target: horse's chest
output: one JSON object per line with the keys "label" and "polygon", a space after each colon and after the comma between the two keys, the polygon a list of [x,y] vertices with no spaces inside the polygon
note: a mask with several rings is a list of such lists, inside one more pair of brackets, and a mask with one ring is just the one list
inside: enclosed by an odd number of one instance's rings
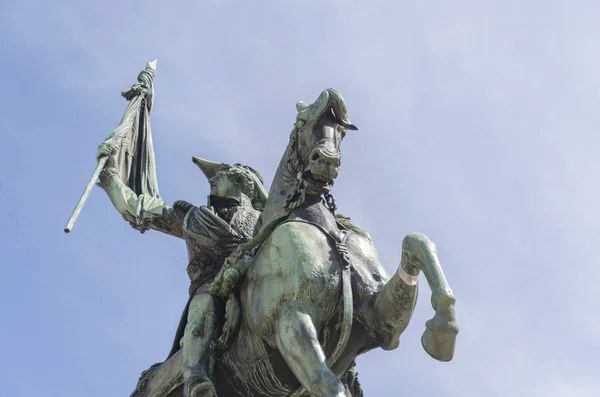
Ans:
{"label": "horse's chest", "polygon": [[247,282],[250,288],[256,293],[267,292],[273,297],[280,295],[286,298],[322,298],[321,294],[334,292],[340,285],[340,263],[335,247],[322,232],[313,226],[298,222],[284,224],[277,228],[267,240],[259,252],[247,275]]}

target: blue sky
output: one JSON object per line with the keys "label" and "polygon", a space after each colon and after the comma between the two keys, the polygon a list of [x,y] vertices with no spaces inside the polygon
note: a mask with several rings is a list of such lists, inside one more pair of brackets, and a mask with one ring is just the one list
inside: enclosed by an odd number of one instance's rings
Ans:
{"label": "blue sky", "polygon": [[30,1],[4,0],[0,5],[0,115],[0,265],[0,381],[2,395],[24,397],[129,396],[141,371],[165,357],[187,296],[186,251],[182,241],[153,232],[140,235],[121,219],[101,190],[95,188],[70,236],[61,231],[93,170],[96,147],[117,124],[127,104],[118,94],[132,83],[147,61],[159,58],[152,122],[160,192],[167,202],[183,199],[203,205],[208,191],[207,181],[190,159],[193,155],[224,162],[243,162],[256,168],[270,181],[294,123],[296,101],[312,102],[324,88],[335,87],[346,97],[352,121],[360,127],[344,141],[342,171],[334,189],[339,209],[369,231],[389,272],[399,264],[402,237],[410,231],[423,231],[436,242],[447,276],[457,296],[457,312],[461,329],[453,362],[434,362],[421,348],[419,338],[433,312],[424,280],[415,315],[395,352],[374,351],[359,359],[359,371],[366,395],[561,397],[595,397],[600,389],[600,319],[599,189],[600,161],[600,4],[596,1],[349,1],[257,2],[213,1]]}

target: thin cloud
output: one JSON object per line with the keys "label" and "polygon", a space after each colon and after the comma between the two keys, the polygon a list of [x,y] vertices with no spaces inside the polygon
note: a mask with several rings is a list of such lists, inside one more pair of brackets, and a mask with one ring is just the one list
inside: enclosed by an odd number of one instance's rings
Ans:
{"label": "thin cloud", "polygon": [[[419,338],[432,312],[424,280],[417,310],[397,352],[372,352],[359,359],[359,372],[367,395],[391,395],[399,390],[423,396],[589,396],[600,387],[593,368],[598,368],[600,322],[591,316],[599,296],[600,257],[594,253],[600,219],[595,209],[600,191],[596,186],[600,88],[596,15],[599,6],[589,1],[566,6],[555,2],[434,2],[414,4],[350,4],[337,1],[235,6],[214,2],[108,2],[89,4],[61,1],[48,4],[3,3],[0,15],[1,46],[7,46],[9,74],[16,81],[0,104],[8,116],[0,120],[2,130],[24,132],[3,140],[0,169],[21,163],[16,153],[51,160],[52,176],[39,178],[39,167],[22,167],[6,181],[33,247],[42,262],[32,265],[31,300],[12,285],[3,290],[19,298],[24,312],[42,311],[49,324],[52,346],[40,331],[31,331],[33,346],[12,330],[8,336],[32,351],[8,350],[9,355],[26,354],[60,357],[43,382],[25,389],[25,372],[12,370],[8,388],[16,395],[128,395],[140,371],[164,357],[186,296],[185,249],[182,242],[153,232],[140,236],[122,221],[100,190],[95,190],[72,236],[62,237],[60,229],[91,171],[95,147],[116,124],[125,106],[118,93],[132,83],[146,61],[159,57],[153,127],[161,192],[169,202],[184,198],[202,205],[208,185],[189,158],[194,154],[217,161],[249,163],[269,180],[285,146],[295,115],[295,101],[313,101],[322,89],[333,86],[345,94],[351,117],[361,130],[349,135],[343,147],[343,170],[334,188],[340,209],[371,233],[389,272],[398,265],[402,236],[411,231],[423,231],[433,238],[458,299],[457,309],[461,328],[454,362],[437,364],[422,351]],[[27,126],[22,121],[32,116],[20,104],[42,99],[39,87],[54,91]],[[0,242],[10,259],[25,262],[10,242]],[[10,269],[13,279],[26,280],[26,263]],[[44,191],[45,217],[38,216],[40,191]],[[32,330],[37,323],[34,316],[20,320]],[[39,136],[38,145],[29,145],[30,138]]]}

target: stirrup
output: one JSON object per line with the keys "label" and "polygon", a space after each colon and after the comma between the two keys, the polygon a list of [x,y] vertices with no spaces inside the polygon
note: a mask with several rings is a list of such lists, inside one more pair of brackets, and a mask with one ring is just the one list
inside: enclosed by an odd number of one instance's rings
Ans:
{"label": "stirrup", "polygon": [[213,385],[211,380],[205,376],[196,373],[192,373],[186,380],[184,384],[184,397],[216,397],[216,393]]}

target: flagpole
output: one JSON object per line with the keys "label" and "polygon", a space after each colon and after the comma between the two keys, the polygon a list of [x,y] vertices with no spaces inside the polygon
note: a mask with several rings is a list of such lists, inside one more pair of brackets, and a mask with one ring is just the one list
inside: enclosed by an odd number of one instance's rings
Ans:
{"label": "flagpole", "polygon": [[64,233],[70,233],[89,195],[105,165],[108,159],[108,155],[100,158],[92,176],[89,181],[85,189],[73,211],[72,214],[64,228]]}

